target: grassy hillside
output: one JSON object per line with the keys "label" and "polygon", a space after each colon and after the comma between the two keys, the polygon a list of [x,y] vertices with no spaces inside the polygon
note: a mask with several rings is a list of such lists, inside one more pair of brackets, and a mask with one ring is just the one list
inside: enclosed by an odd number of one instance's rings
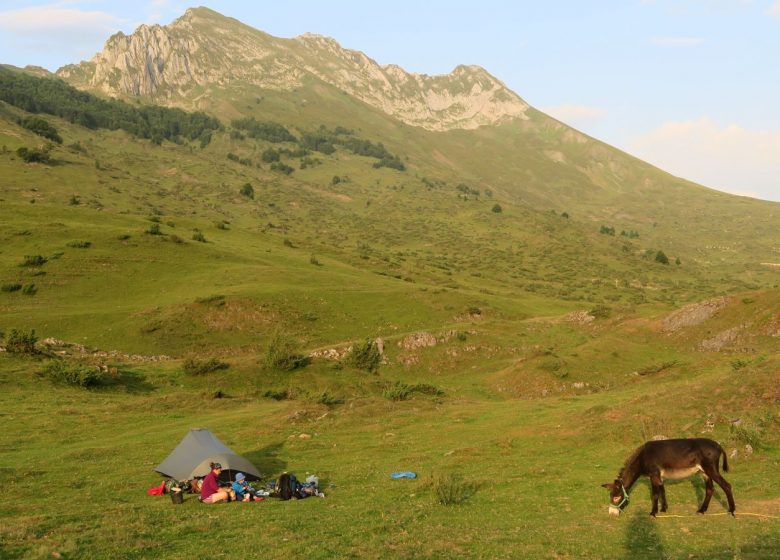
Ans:
{"label": "grassy hillside", "polygon": [[[0,345],[7,349],[14,331],[38,335],[37,353],[0,352],[0,411],[10,426],[0,434],[0,472],[11,496],[0,512],[0,558],[47,558],[240,556],[410,558],[771,558],[780,545],[779,429],[777,376],[780,327],[775,204],[728,196],[682,182],[536,114],[529,122],[470,131],[435,133],[404,126],[321,83],[287,94],[238,89],[204,92],[203,107],[224,123],[203,148],[198,140],[148,141],[121,131],[91,130],[43,114],[64,140],[50,147],[48,163],[25,163],[17,150],[46,145],[43,139],[20,124],[29,114],[0,102]],[[180,508],[143,492],[160,481],[152,470],[192,427],[206,426],[272,478],[284,470],[320,475],[328,498],[207,508],[190,499]],[[651,522],[648,484],[638,484],[624,516],[608,518],[603,488],[637,444],[657,435],[714,437],[729,451],[738,515],[729,519],[719,490],[707,517],[693,515],[704,490],[701,481],[668,484],[671,517]],[[405,171],[385,167],[340,145],[333,152],[292,155],[302,144],[254,139],[229,123],[244,116],[283,124],[298,140],[322,126],[340,127],[401,157]],[[90,389],[50,381],[44,372],[56,355],[72,367],[104,366],[103,380]],[[356,367],[343,357],[349,346],[382,337],[385,355],[375,374]],[[315,353],[309,365],[290,371],[267,365],[267,351],[282,340],[300,357]],[[187,359],[203,363],[213,359],[227,366],[198,376],[186,373]],[[442,504],[436,489],[464,492],[462,504]],[[391,481],[390,471],[415,470],[418,480]],[[263,161],[264,152],[283,149],[279,162]],[[655,260],[663,250],[670,264]]]}

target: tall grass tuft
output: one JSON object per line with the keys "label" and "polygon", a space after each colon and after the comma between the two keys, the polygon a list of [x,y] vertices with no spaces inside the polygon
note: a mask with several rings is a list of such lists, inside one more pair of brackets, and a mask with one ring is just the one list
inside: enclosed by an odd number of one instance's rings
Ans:
{"label": "tall grass tuft", "polygon": [[309,359],[301,354],[298,350],[296,342],[290,337],[280,331],[276,331],[269,341],[266,351],[264,361],[266,366],[273,369],[277,369],[285,371],[291,371],[304,366],[308,364]]}
{"label": "tall grass tuft", "polygon": [[462,504],[477,492],[477,485],[472,481],[465,479],[459,474],[448,473],[434,477],[431,485],[435,496],[438,503],[442,505],[457,505]]}

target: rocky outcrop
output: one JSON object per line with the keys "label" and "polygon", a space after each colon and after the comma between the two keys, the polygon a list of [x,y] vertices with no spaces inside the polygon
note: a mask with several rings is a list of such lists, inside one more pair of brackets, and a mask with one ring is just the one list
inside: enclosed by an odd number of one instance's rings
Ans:
{"label": "rocky outcrop", "polygon": [[395,65],[380,65],[361,52],[342,48],[334,39],[308,33],[290,40],[276,38],[205,8],[193,8],[168,26],[140,26],[130,37],[118,32],[106,42],[104,49],[89,61],[61,68],[57,74],[78,87],[98,90],[110,95],[152,96],[158,100],[178,96],[197,97],[211,85],[246,84],[268,89],[289,90],[302,86],[306,80],[320,80],[408,124],[432,130],[471,129],[516,118],[526,119],[528,104],[479,66],[459,66],[450,74],[438,76],[410,73]]}
{"label": "rocky outcrop", "polygon": [[719,311],[728,305],[730,298],[726,297],[719,297],[704,302],[688,305],[666,317],[663,321],[662,328],[663,332],[671,333],[687,327],[698,325],[708,320]]}

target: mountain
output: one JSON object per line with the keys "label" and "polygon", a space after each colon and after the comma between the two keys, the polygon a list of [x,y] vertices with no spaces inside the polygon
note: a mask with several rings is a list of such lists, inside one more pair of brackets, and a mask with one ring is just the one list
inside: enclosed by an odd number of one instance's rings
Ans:
{"label": "mountain", "polygon": [[515,118],[526,118],[527,103],[479,66],[458,66],[450,75],[432,76],[410,73],[395,65],[381,66],[361,52],[343,48],[333,39],[310,33],[291,39],[276,38],[205,8],[193,8],[168,26],[140,26],[130,37],[118,32],[108,40],[103,51],[90,61],[61,68],[57,74],[78,86],[97,90],[110,95],[141,95],[158,99],[185,96],[198,88],[215,85],[250,84],[259,88],[283,91],[298,88],[311,79],[321,80],[408,124],[432,130],[470,129]]}

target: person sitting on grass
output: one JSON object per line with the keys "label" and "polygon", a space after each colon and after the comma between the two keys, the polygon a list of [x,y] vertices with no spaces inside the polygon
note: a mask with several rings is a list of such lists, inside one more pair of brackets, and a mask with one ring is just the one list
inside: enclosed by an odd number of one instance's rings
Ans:
{"label": "person sitting on grass", "polygon": [[237,501],[249,502],[252,501],[260,501],[264,499],[259,496],[257,492],[248,482],[244,474],[240,472],[235,475],[235,480],[232,484],[232,488],[235,493]]}
{"label": "person sitting on grass", "polygon": [[232,489],[230,490],[220,487],[218,478],[222,470],[221,463],[210,463],[211,470],[206,476],[203,481],[201,492],[200,501],[204,503],[211,504],[230,501]]}

